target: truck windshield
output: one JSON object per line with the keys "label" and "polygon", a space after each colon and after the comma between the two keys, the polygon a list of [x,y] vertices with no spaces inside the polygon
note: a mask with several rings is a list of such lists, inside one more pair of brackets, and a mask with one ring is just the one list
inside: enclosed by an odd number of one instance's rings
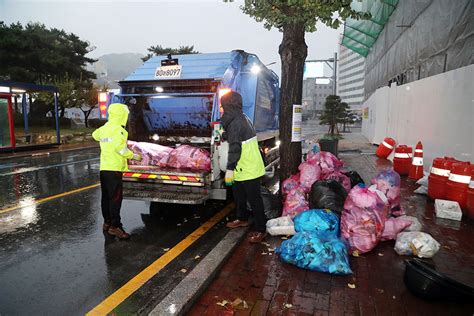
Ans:
{"label": "truck windshield", "polygon": [[129,128],[130,139],[139,140],[148,140],[150,135],[158,134],[160,136],[210,136],[211,132],[210,125],[214,94],[207,94],[205,95],[194,95],[190,96],[182,95],[176,96],[172,95],[146,96],[131,98],[126,98],[126,102],[130,109]]}

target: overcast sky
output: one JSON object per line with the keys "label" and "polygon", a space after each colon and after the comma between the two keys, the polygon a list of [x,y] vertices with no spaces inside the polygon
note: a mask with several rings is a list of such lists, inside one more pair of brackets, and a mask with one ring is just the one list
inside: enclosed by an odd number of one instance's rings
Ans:
{"label": "overcast sky", "polygon": [[[96,48],[90,55],[95,58],[108,53],[118,53],[133,52],[145,54],[148,47],[157,44],[168,47],[177,47],[181,45],[194,45],[196,50],[203,52],[221,52],[240,49],[257,54],[264,63],[278,62],[270,67],[279,74],[279,61],[278,48],[282,35],[275,28],[270,31],[264,29],[263,23],[258,23],[248,16],[242,13],[239,7],[243,2],[224,3],[220,0],[178,0],[172,1],[156,0],[152,1],[112,0],[58,0],[54,1],[32,0],[0,0],[0,19],[8,24],[19,21],[24,24],[31,21],[44,23],[48,27],[62,28],[77,35],[81,38],[88,41]],[[308,33],[306,37],[308,48],[308,59],[326,59],[331,57],[338,48],[338,38],[343,29],[335,30],[319,24],[316,33]]]}

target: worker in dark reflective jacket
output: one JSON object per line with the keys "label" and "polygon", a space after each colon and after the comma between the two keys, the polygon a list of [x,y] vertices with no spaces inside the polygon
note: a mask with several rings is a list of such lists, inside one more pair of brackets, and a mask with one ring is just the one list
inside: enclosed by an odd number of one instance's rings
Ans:
{"label": "worker in dark reflective jacket", "polygon": [[249,225],[248,219],[247,202],[250,204],[254,217],[254,231],[250,233],[249,242],[258,243],[265,239],[266,223],[263,201],[261,196],[260,179],[265,173],[264,163],[259,148],[256,133],[248,117],[243,113],[242,104],[242,98],[240,94],[235,92],[230,92],[221,97],[221,102],[224,112],[221,120],[222,126],[225,132],[225,137],[229,144],[228,159],[225,177],[226,185],[232,185],[234,198],[237,209],[237,219],[227,223],[226,227],[233,228],[244,227]]}

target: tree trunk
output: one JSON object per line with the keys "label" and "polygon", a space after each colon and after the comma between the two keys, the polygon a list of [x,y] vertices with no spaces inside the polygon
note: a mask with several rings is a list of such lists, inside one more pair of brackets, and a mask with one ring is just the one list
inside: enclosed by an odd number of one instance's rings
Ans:
{"label": "tree trunk", "polygon": [[307,55],[307,46],[305,42],[305,28],[303,23],[289,23],[283,26],[283,38],[279,48],[282,66],[281,79],[281,92],[280,105],[279,126],[281,146],[280,147],[280,181],[284,180],[293,174],[296,174],[302,157],[301,148],[301,142],[291,142],[292,126],[292,108],[293,104],[302,104],[302,93],[304,65]]}
{"label": "tree trunk", "polygon": [[84,110],[81,108],[82,113],[83,111],[84,117],[84,123],[86,128],[90,127],[88,125],[88,119],[94,107],[93,107],[88,110]]}

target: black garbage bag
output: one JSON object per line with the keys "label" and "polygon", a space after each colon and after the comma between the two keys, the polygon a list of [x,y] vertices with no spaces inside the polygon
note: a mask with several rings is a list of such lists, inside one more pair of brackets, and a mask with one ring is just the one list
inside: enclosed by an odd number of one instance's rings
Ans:
{"label": "black garbage bag", "polygon": [[[282,210],[282,204],[281,202],[278,194],[272,194],[269,189],[263,186],[261,186],[261,194],[264,206],[264,210],[265,214],[267,220],[273,219],[281,216]],[[247,208],[251,213],[251,207],[249,203],[247,201]]]}
{"label": "black garbage bag", "polygon": [[341,212],[342,212],[347,195],[347,193],[343,186],[338,182],[334,180],[324,180],[315,182],[312,186],[309,195],[309,205],[311,209],[329,209],[333,211],[340,216]]}
{"label": "black garbage bag", "polygon": [[351,184],[351,188],[352,188],[358,184],[361,183],[365,185],[364,181],[359,174],[355,171],[347,171],[349,172],[344,172],[342,173],[348,177],[349,177]]}

